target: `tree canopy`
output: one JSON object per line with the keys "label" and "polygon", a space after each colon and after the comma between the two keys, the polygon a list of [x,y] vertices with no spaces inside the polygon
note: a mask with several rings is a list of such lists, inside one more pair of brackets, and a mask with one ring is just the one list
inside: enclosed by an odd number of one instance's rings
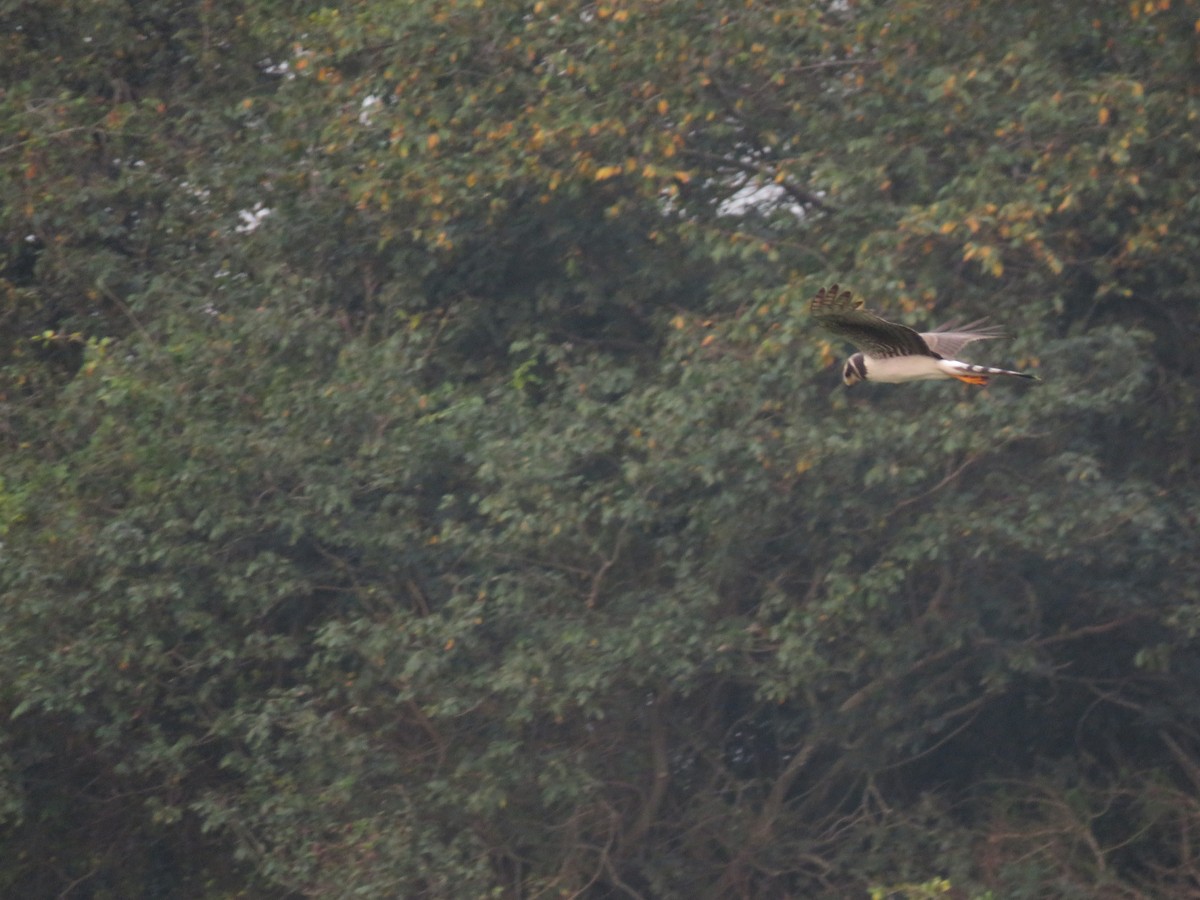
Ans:
{"label": "tree canopy", "polygon": [[[0,7],[0,722],[0,888],[16,897],[827,897],[1190,897],[1200,876],[1200,576],[1196,553],[1200,484],[1200,2],[1176,0],[1107,4],[933,0],[710,4],[684,0],[359,0],[341,5],[30,0]],[[912,327],[988,316],[1011,333],[979,360],[1037,370],[1042,384],[841,386],[842,346],[814,327],[807,300],[835,280]]]}

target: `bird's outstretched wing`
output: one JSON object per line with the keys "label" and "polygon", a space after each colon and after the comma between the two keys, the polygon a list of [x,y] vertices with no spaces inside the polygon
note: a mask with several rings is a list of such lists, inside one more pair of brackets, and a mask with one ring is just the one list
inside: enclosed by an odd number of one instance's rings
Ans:
{"label": "bird's outstretched wing", "polygon": [[927,344],[926,337],[906,326],[888,321],[864,309],[862,299],[854,299],[850,291],[839,292],[839,286],[835,284],[819,291],[810,303],[810,312],[820,325],[832,333],[846,339],[869,356],[879,359],[913,355],[934,356],[940,355]]}
{"label": "bird's outstretched wing", "polygon": [[947,323],[930,332],[919,334],[931,351],[945,358],[956,358],[962,348],[974,341],[1000,338],[1005,336],[1002,328],[985,324],[983,319],[960,326],[955,322]]}

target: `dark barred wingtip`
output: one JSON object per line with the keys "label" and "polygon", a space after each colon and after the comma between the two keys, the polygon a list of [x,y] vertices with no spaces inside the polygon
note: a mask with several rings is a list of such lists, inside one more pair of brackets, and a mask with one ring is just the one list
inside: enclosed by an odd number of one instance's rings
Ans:
{"label": "dark barred wingtip", "polygon": [[855,296],[850,290],[843,290],[839,282],[835,282],[830,285],[819,289],[810,302],[810,311],[817,314],[828,313],[836,313],[845,311],[862,309],[865,304],[863,298]]}

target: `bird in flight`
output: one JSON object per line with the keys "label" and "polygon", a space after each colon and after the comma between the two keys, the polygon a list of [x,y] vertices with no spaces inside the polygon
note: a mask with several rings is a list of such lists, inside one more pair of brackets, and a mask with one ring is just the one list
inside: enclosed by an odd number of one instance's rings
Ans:
{"label": "bird in flight", "polygon": [[987,385],[992,377],[1000,375],[1039,380],[1035,375],[998,368],[970,364],[952,358],[971,342],[1002,337],[1004,332],[997,327],[984,325],[982,320],[959,327],[950,322],[930,332],[920,333],[904,325],[888,321],[863,308],[863,300],[853,297],[850,291],[839,291],[839,285],[835,284],[828,288],[822,288],[811,301],[810,312],[822,327],[855,345],[860,350],[849,357],[843,366],[843,381],[848,387],[862,381],[892,383],[938,379],[955,379],[968,384]]}

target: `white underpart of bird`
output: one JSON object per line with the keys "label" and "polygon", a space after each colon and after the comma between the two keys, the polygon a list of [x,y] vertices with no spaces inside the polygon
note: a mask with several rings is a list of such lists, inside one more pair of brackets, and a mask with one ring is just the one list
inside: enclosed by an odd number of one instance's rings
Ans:
{"label": "white underpart of bird", "polygon": [[884,383],[901,383],[924,380],[949,379],[964,380],[964,376],[977,378],[999,375],[1007,375],[1028,378],[1034,377],[1023,373],[999,368],[976,365],[952,359],[936,359],[925,356],[907,356],[887,358],[875,358],[862,354],[855,354],[861,357],[866,369],[866,380]]}

